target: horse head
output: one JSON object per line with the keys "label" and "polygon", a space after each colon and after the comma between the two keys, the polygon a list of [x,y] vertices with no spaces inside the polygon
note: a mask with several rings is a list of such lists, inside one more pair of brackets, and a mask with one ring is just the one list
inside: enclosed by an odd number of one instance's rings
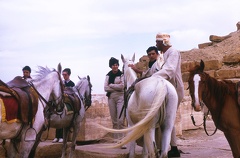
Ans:
{"label": "horse head", "polygon": [[[36,88],[43,97],[47,101],[51,102],[57,105],[63,102],[63,92],[64,86],[62,80],[61,81],[60,71],[56,71],[55,69],[51,70],[50,69],[46,67],[46,68],[39,66],[39,70],[37,72],[36,78],[32,80],[33,83]],[[58,68],[60,65],[59,63]]]}
{"label": "horse head", "polygon": [[206,90],[206,83],[209,76],[208,74],[207,74],[203,71],[205,66],[203,61],[201,59],[200,65],[196,65],[191,71],[190,69],[190,73],[188,81],[189,87],[189,92],[192,99],[192,107],[193,107],[195,111],[201,111],[202,108],[200,108],[204,105],[203,101],[204,93]]}
{"label": "horse head", "polygon": [[91,94],[92,90],[92,85],[90,81],[90,77],[89,76],[85,77],[82,78],[78,76],[79,80],[75,87],[77,89],[78,93],[81,96],[79,97],[83,97],[84,104],[85,108],[89,108],[91,106],[92,100]]}
{"label": "horse head", "polygon": [[124,82],[126,87],[129,88],[133,82],[137,79],[137,75],[134,70],[130,67],[130,65],[134,65],[135,57],[135,53],[134,53],[132,58],[131,59],[129,58],[125,58],[121,53],[121,57],[123,64],[123,69],[122,69],[124,76]]}

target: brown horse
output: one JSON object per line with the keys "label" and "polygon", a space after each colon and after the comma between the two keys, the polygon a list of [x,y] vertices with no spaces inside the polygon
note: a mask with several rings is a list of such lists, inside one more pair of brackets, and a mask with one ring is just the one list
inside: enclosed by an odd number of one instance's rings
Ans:
{"label": "brown horse", "polygon": [[231,148],[234,158],[240,158],[240,106],[238,105],[238,101],[237,84],[231,81],[225,80],[219,81],[212,77],[207,74],[208,73],[203,72],[204,68],[204,63],[201,59],[200,65],[197,65],[192,71],[191,69],[189,79],[188,81],[190,94],[192,99],[192,105],[195,111],[200,111],[202,107],[200,106],[206,105],[210,111],[214,122],[216,127],[223,132]]}

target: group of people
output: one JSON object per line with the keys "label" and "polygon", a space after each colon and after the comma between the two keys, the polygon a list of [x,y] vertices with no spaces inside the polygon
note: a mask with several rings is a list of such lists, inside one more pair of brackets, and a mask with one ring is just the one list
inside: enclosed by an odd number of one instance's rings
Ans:
{"label": "group of people", "polygon": [[[139,69],[134,65],[127,65],[130,67],[137,73],[138,73],[143,77],[149,77],[153,75],[158,75],[162,77],[171,82],[176,89],[178,96],[178,107],[184,96],[184,87],[182,79],[181,70],[181,59],[180,52],[173,48],[170,42],[170,35],[166,34],[158,33],[156,36],[156,46],[152,46],[147,49],[146,52],[149,58],[148,70],[144,71]],[[104,89],[107,93],[109,110],[112,121],[113,127],[115,129],[124,129],[124,115],[121,115],[121,111],[124,103],[124,82],[123,73],[119,69],[119,60],[113,57],[111,57],[109,61],[109,66],[112,70],[107,73],[104,84]],[[180,153],[177,147],[176,131],[174,127],[172,132],[170,146],[171,144],[171,149],[168,153],[168,157],[180,157]],[[68,67],[62,71],[62,75],[64,79],[64,85],[67,87],[73,87],[75,86],[74,82],[70,80],[71,71]],[[55,143],[58,142],[63,142],[63,129],[56,129],[55,139],[51,142]],[[31,68],[28,66],[26,66],[22,69],[23,73],[23,78],[26,79],[31,78]],[[115,133],[114,138],[118,138],[121,136]]]}
{"label": "group of people", "polygon": [[[70,68],[66,68],[62,71],[62,75],[64,79],[63,82],[63,83],[65,87],[74,87],[75,85],[75,84],[71,79],[70,81],[71,70]],[[56,129],[55,136],[55,137],[52,142],[55,143],[59,142],[60,143],[64,142],[63,141],[63,129]],[[28,80],[26,79],[31,79],[31,68],[29,66],[25,66],[26,67],[23,67],[22,71],[23,73],[23,77],[21,78]]]}
{"label": "group of people", "polygon": [[[170,35],[165,33],[158,33],[156,36],[156,46],[152,46],[147,49],[146,52],[149,58],[148,70],[144,71],[139,69],[134,65],[127,65],[130,67],[137,73],[141,74],[141,77],[149,77],[153,75],[158,75],[162,77],[172,83],[175,88],[178,95],[178,107],[184,96],[184,87],[182,79],[181,70],[181,57],[180,52],[173,48],[170,42]],[[108,100],[108,104],[112,121],[113,128],[118,129],[122,129],[124,126],[124,118],[123,114],[119,119],[124,100],[124,88],[123,73],[119,69],[119,62],[117,58],[111,57],[109,61],[109,66],[111,69],[106,76],[104,84],[104,89],[107,93]],[[175,127],[172,130],[170,146],[171,144],[171,149],[168,153],[168,157],[180,157],[180,153],[178,149],[177,144],[176,132]]]}

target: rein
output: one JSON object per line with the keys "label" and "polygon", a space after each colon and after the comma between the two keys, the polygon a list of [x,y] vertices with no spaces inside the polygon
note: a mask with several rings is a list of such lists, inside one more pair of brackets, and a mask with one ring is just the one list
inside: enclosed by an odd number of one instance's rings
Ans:
{"label": "rein", "polygon": [[[202,125],[203,125],[205,133],[209,136],[211,136],[215,134],[217,130],[217,125],[213,133],[211,134],[208,133],[206,127],[206,118],[208,117],[209,111],[209,109],[206,115],[204,113],[203,117],[203,121],[200,125],[196,125],[196,123],[194,117],[192,113],[193,111],[193,107],[190,115],[192,122],[194,126],[199,127]],[[202,107],[205,105],[206,106],[204,102],[202,101],[200,101],[201,108]],[[205,92],[202,96],[205,98],[206,96]],[[220,119],[220,113],[219,115],[219,119],[218,120]],[[192,101],[192,106],[194,104]]]}
{"label": "rein", "polygon": [[194,117],[192,113],[190,114],[192,122],[194,126],[199,127],[202,125],[203,125],[205,133],[209,136],[211,136],[215,134],[217,130],[217,126],[215,129],[213,133],[211,134],[208,133],[206,127],[206,118],[208,117],[209,111],[208,109],[207,115],[204,115],[203,118],[203,123],[199,124],[201,125],[196,125],[196,123],[194,119]]}
{"label": "rein", "polygon": [[[47,101],[38,91],[35,87],[31,81],[29,84],[32,88],[33,88],[40,98],[47,106],[52,106],[49,104],[51,103]],[[62,97],[60,97],[55,100],[58,100],[60,98]],[[42,104],[43,108],[44,108],[44,107]]]}

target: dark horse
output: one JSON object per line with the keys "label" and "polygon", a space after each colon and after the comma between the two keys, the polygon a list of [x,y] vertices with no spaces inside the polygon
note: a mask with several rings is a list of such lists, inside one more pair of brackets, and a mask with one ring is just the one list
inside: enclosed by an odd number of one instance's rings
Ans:
{"label": "dark horse", "polygon": [[206,105],[210,111],[214,122],[216,127],[223,132],[231,148],[234,158],[240,158],[240,106],[238,105],[238,101],[237,84],[231,81],[225,80],[219,81],[212,77],[207,74],[208,73],[203,72],[204,68],[204,63],[201,59],[200,65],[197,65],[192,71],[191,69],[189,79],[188,81],[190,94],[192,99],[192,105],[195,111],[200,111],[202,107],[200,106]]}

